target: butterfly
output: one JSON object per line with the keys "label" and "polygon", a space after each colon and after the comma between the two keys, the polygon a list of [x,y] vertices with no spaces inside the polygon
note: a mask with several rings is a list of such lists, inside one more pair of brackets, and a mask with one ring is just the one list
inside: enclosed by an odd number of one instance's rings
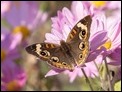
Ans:
{"label": "butterfly", "polygon": [[42,60],[47,62],[47,63],[55,68],[59,69],[74,70],[74,67],[77,66],[83,65],[86,60],[87,56],[88,58],[89,50],[89,44],[90,30],[92,19],[90,15],[88,15],[86,16],[78,22],[76,24],[72,29],[68,35],[67,39],[66,41],[62,40],[60,41],[60,45],[51,43],[38,43],[30,45],[27,48],[26,46],[26,50],[28,53],[36,56]]}

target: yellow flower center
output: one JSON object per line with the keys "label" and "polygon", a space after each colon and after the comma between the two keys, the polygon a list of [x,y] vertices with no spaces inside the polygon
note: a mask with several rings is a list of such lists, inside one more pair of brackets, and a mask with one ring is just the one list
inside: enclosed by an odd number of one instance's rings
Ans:
{"label": "yellow flower center", "polygon": [[98,48],[99,49],[103,46],[104,47],[108,50],[111,48],[112,44],[111,40],[108,40],[108,41],[103,44],[103,45]]}
{"label": "yellow flower center", "polygon": [[1,50],[1,60],[2,62],[5,58],[6,54],[4,50]]}
{"label": "yellow flower center", "polygon": [[14,91],[19,90],[20,87],[19,86],[16,80],[14,80],[8,83],[7,83],[6,87],[8,92],[9,91]]}
{"label": "yellow flower center", "polygon": [[99,8],[106,5],[106,1],[91,1],[91,5],[92,4],[97,8]]}
{"label": "yellow flower center", "polygon": [[106,49],[110,49],[112,44],[112,42],[110,41],[108,41],[104,44],[103,45]]}
{"label": "yellow flower center", "polygon": [[28,28],[24,26],[18,26],[14,28],[13,33],[14,34],[21,33],[23,37],[22,39],[24,39],[30,35],[30,32]]}

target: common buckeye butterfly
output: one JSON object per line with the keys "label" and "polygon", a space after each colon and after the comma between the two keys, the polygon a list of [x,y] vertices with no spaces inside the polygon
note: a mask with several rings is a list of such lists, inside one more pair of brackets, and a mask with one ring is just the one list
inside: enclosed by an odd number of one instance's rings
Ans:
{"label": "common buckeye butterfly", "polygon": [[26,51],[31,54],[32,54],[45,61],[50,65],[58,69],[62,69],[73,70],[75,66],[79,66],[83,64],[85,62],[89,52],[89,44],[90,28],[92,20],[90,15],[89,15],[85,17],[78,22],[72,29],[67,38],[66,42],[62,40],[60,41],[60,45],[51,43],[38,43],[31,45],[27,47],[26,46]]}

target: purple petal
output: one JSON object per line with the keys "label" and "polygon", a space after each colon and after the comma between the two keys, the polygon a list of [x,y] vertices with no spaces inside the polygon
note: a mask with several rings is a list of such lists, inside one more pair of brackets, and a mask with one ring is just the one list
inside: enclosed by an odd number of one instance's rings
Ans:
{"label": "purple petal", "polygon": [[5,38],[6,38],[9,33],[10,35],[9,29],[5,28],[6,27],[1,27],[1,41],[5,40]]}
{"label": "purple petal", "polygon": [[6,58],[6,60],[14,60],[21,57],[19,50],[16,48],[11,50],[10,50],[7,55]]}
{"label": "purple petal", "polygon": [[105,49],[103,47],[102,49],[94,51],[95,52],[90,53],[87,59],[86,64],[87,62],[96,61],[100,63],[102,61],[103,57],[102,58],[101,53],[105,52]]}
{"label": "purple petal", "polygon": [[[19,82],[20,80],[20,82],[24,80],[23,85],[24,85],[26,80],[25,73],[21,67],[16,64],[12,61],[9,60],[9,61],[2,62],[2,66],[1,67],[3,75],[2,81],[3,79],[3,81],[8,83],[9,82],[13,80],[17,80]],[[23,76],[23,78],[18,78],[18,76]],[[24,77],[23,75],[24,73]]]}
{"label": "purple petal", "polygon": [[112,65],[121,65],[121,48],[117,48],[109,55],[108,56],[109,60],[108,58],[108,63]]}
{"label": "purple petal", "polygon": [[96,32],[92,37],[90,40],[90,46],[91,50],[95,50],[96,49],[104,43],[106,42],[107,38],[107,32],[105,31],[98,31],[100,32]]}
{"label": "purple petal", "polygon": [[6,34],[4,37],[4,39],[1,44],[1,46],[4,50],[8,50],[11,49],[7,46],[10,46],[13,39],[11,38],[11,34]]}
{"label": "purple petal", "polygon": [[31,30],[29,31],[33,31],[37,26],[43,25],[41,24],[44,23],[46,20],[48,16],[47,13],[43,13],[40,11],[38,11],[36,15],[35,16],[35,17],[31,23],[31,25],[28,21],[28,28]]}
{"label": "purple petal", "polygon": [[4,50],[9,51],[13,49],[21,42],[22,36],[21,34],[11,35],[13,34],[7,33],[8,34],[4,35],[4,39],[1,44],[1,46]]}

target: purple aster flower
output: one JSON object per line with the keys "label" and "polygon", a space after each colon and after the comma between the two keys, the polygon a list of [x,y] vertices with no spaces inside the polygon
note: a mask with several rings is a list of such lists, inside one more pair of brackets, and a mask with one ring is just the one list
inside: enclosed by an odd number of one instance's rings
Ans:
{"label": "purple aster flower", "polygon": [[17,39],[13,39],[13,35],[11,35],[11,33],[6,29],[2,28],[1,37],[1,57],[2,61],[10,60],[14,60],[20,57],[19,51],[16,47],[16,42],[14,42],[19,40]]}
{"label": "purple aster flower", "polygon": [[106,48],[106,49],[105,53],[104,53],[108,63],[114,65],[120,65],[121,63],[121,22],[119,18],[112,17],[108,18],[105,22],[107,23],[107,27],[105,23],[104,26],[106,26],[105,29],[106,27],[107,35],[108,39],[102,46]]}
{"label": "purple aster flower", "polygon": [[21,89],[24,85],[26,81],[26,75],[23,69],[19,66],[15,64],[16,63],[10,60],[8,61],[2,62],[1,69],[2,74],[1,79],[1,90],[4,91],[15,91],[16,89],[16,91]]}
{"label": "purple aster flower", "polygon": [[[14,61],[20,57],[19,50],[17,49],[14,41],[16,40],[11,37],[14,35],[10,35],[12,34],[6,29],[3,29],[2,27],[1,40],[1,62],[2,60],[1,65],[1,74],[2,74],[1,78],[2,76],[1,81],[2,81],[1,84],[1,89],[2,91],[6,91],[7,89],[7,91],[18,90],[24,85],[26,81],[26,77],[25,73],[22,68],[18,65],[16,65]],[[19,39],[15,39],[17,40]]]}
{"label": "purple aster flower", "polygon": [[31,1],[20,1],[16,2],[12,1],[9,3],[11,3],[11,7],[10,7],[9,11],[6,12],[5,17],[4,17],[7,22],[9,25],[12,32],[14,36],[14,39],[20,39],[17,44],[21,42],[21,40],[25,39],[26,37],[30,35],[30,32],[34,31],[35,28],[37,28],[37,26],[42,24],[47,18],[47,14],[42,12],[42,11],[39,10],[39,2]]}
{"label": "purple aster flower", "polygon": [[116,64],[116,66],[121,65],[121,48],[117,47],[119,48],[117,48],[111,53],[107,55],[106,59],[108,63],[108,64],[113,65],[115,66]]}
{"label": "purple aster flower", "polygon": [[117,9],[121,7],[121,1],[83,1],[83,3],[85,3],[89,8],[91,6],[98,10],[111,9]]}
{"label": "purple aster flower", "polygon": [[[99,55],[105,50],[104,48],[98,49],[97,48],[103,44],[107,39],[107,32],[105,30],[104,21],[105,23],[105,18],[104,14],[101,13],[96,15],[93,14],[93,10],[92,9],[90,10],[80,2],[73,2],[72,4],[71,11],[66,8],[63,8],[62,11],[63,12],[59,11],[58,10],[57,17],[52,18],[52,23],[53,21],[51,33],[47,33],[46,36],[46,41],[44,42],[49,42],[57,44],[58,43],[59,45],[61,39],[62,40],[66,41],[66,39],[69,33],[76,23],[81,19],[87,15],[91,14],[92,18],[93,21],[92,21],[90,33],[91,34],[90,37],[89,41],[90,43],[90,53],[88,59],[86,60],[85,67],[83,67],[87,76],[92,77],[98,76],[98,71],[96,67],[94,62],[96,62],[96,64],[100,64],[101,63],[103,59],[102,55]],[[76,67],[72,72],[68,70],[64,70],[63,72],[69,75],[70,79],[70,83],[71,82],[77,77],[75,76],[79,76],[81,77],[83,75],[81,69],[81,67],[79,68]],[[54,75],[58,74],[63,71],[59,71],[55,69],[51,69],[45,76],[45,77]]]}
{"label": "purple aster flower", "polygon": [[116,18],[116,20],[113,16],[113,18],[108,18],[107,22],[106,20],[107,24],[107,30],[106,28],[107,32],[107,35],[109,39],[108,39],[111,43],[109,47],[106,48],[110,51],[115,49],[121,45],[121,19],[120,18]]}
{"label": "purple aster flower", "polygon": [[[121,19],[121,1],[83,1],[84,4],[88,7],[93,9],[94,11],[94,12],[98,13],[99,12],[97,11],[102,12],[100,11],[105,12],[107,13],[108,12],[110,13],[108,14],[116,17],[120,17]],[[112,13],[109,12],[110,10],[111,12]]]}

